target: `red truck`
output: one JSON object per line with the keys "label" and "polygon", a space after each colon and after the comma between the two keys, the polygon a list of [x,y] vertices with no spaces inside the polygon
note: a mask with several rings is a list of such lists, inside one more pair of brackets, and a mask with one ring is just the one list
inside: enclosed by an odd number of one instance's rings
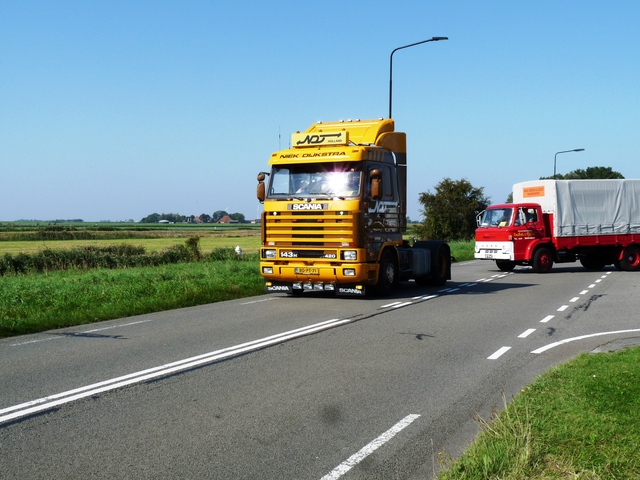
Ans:
{"label": "red truck", "polygon": [[498,268],[503,271],[512,271],[516,265],[531,266],[535,272],[545,273],[550,271],[554,263],[574,262],[578,259],[584,267],[590,270],[599,270],[612,263],[619,271],[640,271],[640,180],[633,179],[610,180],[541,180],[518,183],[513,186],[513,203],[492,205],[477,216],[478,227],[475,234],[475,259],[495,260]]}

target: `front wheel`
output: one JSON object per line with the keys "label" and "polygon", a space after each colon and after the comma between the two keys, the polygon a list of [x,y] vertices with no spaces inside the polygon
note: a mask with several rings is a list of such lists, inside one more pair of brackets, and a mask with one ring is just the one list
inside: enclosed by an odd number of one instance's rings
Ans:
{"label": "front wheel", "polygon": [[550,249],[546,247],[540,247],[535,253],[533,258],[532,267],[535,273],[547,273],[551,271],[553,264],[553,257],[552,253]]}
{"label": "front wheel", "polygon": [[389,295],[399,280],[398,275],[398,267],[395,259],[390,250],[385,250],[382,255],[380,262],[377,283],[374,289],[376,294],[383,296]]}
{"label": "front wheel", "polygon": [[620,261],[619,260],[620,269],[624,271],[640,271],[640,246],[636,245],[629,245],[623,250],[623,255]]}
{"label": "front wheel", "polygon": [[513,271],[516,265],[517,264],[513,261],[507,260],[496,260],[496,265],[500,271],[508,272]]}

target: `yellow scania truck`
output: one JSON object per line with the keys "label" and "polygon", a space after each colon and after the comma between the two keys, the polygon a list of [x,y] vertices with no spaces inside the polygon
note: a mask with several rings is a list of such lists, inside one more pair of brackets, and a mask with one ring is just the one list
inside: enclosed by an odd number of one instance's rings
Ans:
{"label": "yellow scania truck", "polygon": [[407,206],[406,193],[407,173],[405,132],[395,132],[393,119],[353,120],[314,124],[305,131],[293,133],[290,148],[273,153],[269,161],[271,171],[258,174],[257,198],[265,205],[261,220],[262,246],[260,250],[260,271],[265,280],[265,291],[298,294],[308,291],[327,291],[346,296],[361,296],[369,292],[386,296],[399,282],[413,279],[421,285],[443,285],[451,276],[451,261],[450,248],[445,242],[436,240],[414,242],[412,246],[402,238],[407,226],[406,213]]}

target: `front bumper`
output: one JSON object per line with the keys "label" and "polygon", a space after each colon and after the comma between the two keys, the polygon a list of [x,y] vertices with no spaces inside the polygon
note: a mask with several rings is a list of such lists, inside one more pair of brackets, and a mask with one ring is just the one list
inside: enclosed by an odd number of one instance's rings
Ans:
{"label": "front bumper", "polygon": [[474,256],[476,259],[499,260],[508,260],[513,261],[515,260],[514,251],[514,246],[513,242],[476,242]]}

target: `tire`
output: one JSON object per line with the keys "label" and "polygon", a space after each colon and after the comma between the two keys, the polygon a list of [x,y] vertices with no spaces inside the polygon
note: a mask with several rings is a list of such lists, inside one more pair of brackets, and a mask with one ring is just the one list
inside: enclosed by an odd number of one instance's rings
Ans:
{"label": "tire", "polygon": [[580,262],[585,269],[592,271],[598,271],[603,269],[606,264],[606,262],[597,256],[589,256],[585,257],[581,257]]}
{"label": "tire", "polygon": [[431,284],[437,286],[442,286],[446,284],[448,277],[448,273],[450,270],[450,252],[448,248],[444,248],[441,246],[434,257],[432,257],[432,271]]}
{"label": "tire", "polygon": [[422,241],[414,243],[414,248],[429,249],[431,259],[430,270],[431,273],[425,276],[415,278],[415,282],[421,286],[441,286],[446,284],[447,280],[451,278],[451,257],[450,248],[444,241]]}
{"label": "tire", "polygon": [[399,281],[399,274],[397,262],[390,250],[385,250],[382,255],[379,266],[378,280],[374,288],[375,293],[380,296],[386,296],[390,294]]}
{"label": "tire", "polygon": [[549,248],[545,247],[540,247],[534,254],[532,265],[533,271],[537,273],[547,273],[551,271],[553,264],[553,257],[552,252]]}
{"label": "tire", "polygon": [[636,245],[629,245],[624,248],[622,257],[619,261],[620,269],[624,271],[640,271],[640,246]]}
{"label": "tire", "polygon": [[496,260],[496,265],[498,269],[502,271],[507,272],[513,271],[516,265],[516,263],[512,261],[508,260]]}

